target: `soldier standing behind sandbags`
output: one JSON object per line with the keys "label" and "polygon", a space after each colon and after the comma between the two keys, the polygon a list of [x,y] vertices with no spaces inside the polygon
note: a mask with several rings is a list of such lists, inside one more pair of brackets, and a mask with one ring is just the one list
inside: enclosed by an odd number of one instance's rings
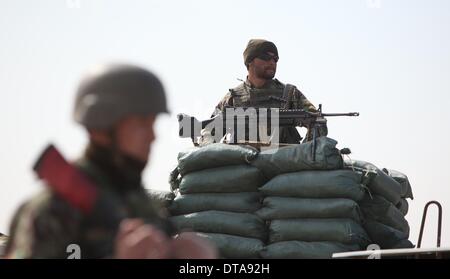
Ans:
{"label": "soldier standing behind sandbags", "polygon": [[[243,54],[244,58],[244,63],[248,71],[247,79],[238,86],[228,92],[219,103],[213,112],[212,117],[224,110],[226,106],[235,107],[274,108],[299,109],[303,109],[307,111],[313,112],[317,111],[316,107],[305,97],[301,91],[294,86],[289,84],[284,84],[274,78],[276,73],[278,58],[278,49],[274,43],[263,39],[250,39]],[[284,143],[299,144],[302,138],[294,126],[288,127],[281,127],[279,131],[279,142]],[[318,128],[318,136],[326,136],[328,131],[325,123]],[[312,139],[312,131],[308,131],[306,136],[307,141]],[[279,100],[284,98],[284,102]]]}

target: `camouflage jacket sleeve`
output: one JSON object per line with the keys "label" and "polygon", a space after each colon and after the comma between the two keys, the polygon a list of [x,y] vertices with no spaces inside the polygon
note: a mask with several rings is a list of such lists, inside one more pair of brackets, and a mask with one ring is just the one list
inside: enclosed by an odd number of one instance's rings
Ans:
{"label": "camouflage jacket sleeve", "polygon": [[65,251],[70,244],[76,244],[80,220],[80,215],[66,203],[56,197],[49,191],[45,191],[29,201],[20,208],[15,214],[10,231],[10,243],[8,243],[8,257],[13,258],[66,258],[70,255]]}
{"label": "camouflage jacket sleeve", "polygon": [[[296,88],[295,89],[292,98],[292,108],[295,109],[303,109],[310,112],[317,112],[317,108],[305,97],[301,91]],[[322,124],[317,127],[317,137],[323,136],[327,136],[328,134],[328,129],[326,124]],[[305,135],[305,141],[309,141],[313,139],[313,132],[308,130],[306,137]]]}
{"label": "camouflage jacket sleeve", "polygon": [[213,117],[220,113],[222,111],[223,111],[225,106],[233,106],[233,99],[230,92],[228,92],[218,104],[215,108],[214,112],[212,113],[211,117]]}

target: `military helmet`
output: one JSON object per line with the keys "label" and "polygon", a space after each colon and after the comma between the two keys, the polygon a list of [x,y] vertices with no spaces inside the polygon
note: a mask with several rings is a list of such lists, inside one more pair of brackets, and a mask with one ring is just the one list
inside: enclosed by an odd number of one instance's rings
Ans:
{"label": "military helmet", "polygon": [[168,112],[166,101],[165,92],[161,82],[154,74],[142,68],[131,65],[100,65],[92,69],[81,82],[76,95],[74,111],[74,120],[89,129],[109,129],[121,119],[128,115],[144,115]]}

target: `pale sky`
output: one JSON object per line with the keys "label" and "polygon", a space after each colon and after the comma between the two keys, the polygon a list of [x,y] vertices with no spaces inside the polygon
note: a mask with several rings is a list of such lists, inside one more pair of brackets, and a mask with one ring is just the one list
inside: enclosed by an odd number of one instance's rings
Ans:
{"label": "pale sky", "polygon": [[[406,173],[410,178],[415,198],[410,204],[410,211],[407,216],[411,229],[411,241],[416,244],[423,207],[428,200],[438,200],[444,205],[442,246],[450,246],[450,172],[447,168],[450,157],[450,113],[447,109],[450,105],[450,0],[380,0],[228,1],[68,0],[0,0],[0,94],[1,98],[0,179],[0,232],[7,233],[11,215],[20,203],[44,186],[36,182],[31,167],[38,155],[48,143],[54,142],[69,159],[77,158],[86,143],[85,133],[71,118],[75,89],[83,73],[93,64],[105,62],[123,62],[136,63],[152,70],[163,80],[168,94],[171,115],[160,117],[157,124],[157,140],[154,146],[150,165],[145,173],[145,185],[155,189],[168,190],[168,174],[176,165],[177,153],[190,146],[190,140],[177,138],[176,114],[182,112],[206,119],[226,92],[246,76],[242,53],[249,38],[264,38],[277,43],[280,59],[276,78],[283,82],[295,84],[315,104],[322,103],[325,112],[360,111],[360,118],[329,119],[329,136],[339,142],[338,148],[348,147],[353,151],[352,158],[371,162],[381,168],[386,167]],[[425,233],[423,247],[435,247],[436,215],[433,208]]]}

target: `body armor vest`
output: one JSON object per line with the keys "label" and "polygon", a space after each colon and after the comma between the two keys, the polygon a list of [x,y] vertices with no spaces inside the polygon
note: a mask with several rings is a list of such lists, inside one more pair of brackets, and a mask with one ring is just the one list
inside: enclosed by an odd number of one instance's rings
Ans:
{"label": "body armor vest", "polygon": [[[284,93],[285,85],[275,79],[275,86],[271,88],[252,88],[244,83],[241,84],[235,88],[230,90],[230,92],[234,107],[244,107],[267,108],[288,108],[286,103],[280,101],[279,99],[283,99],[287,100],[291,98],[285,91]],[[280,127],[279,132],[279,142],[282,143],[299,144],[302,138],[295,127]],[[276,97],[278,100],[270,98],[271,96]],[[293,95],[291,91],[289,95]]]}
{"label": "body armor vest", "polygon": [[280,108],[284,106],[279,100],[269,98],[272,96],[279,98],[283,98],[283,93],[284,87],[281,83],[277,88],[265,88],[261,89],[255,88],[251,88],[243,83],[235,88],[230,90],[231,95],[233,99],[233,103],[235,107],[251,107],[274,108]]}

